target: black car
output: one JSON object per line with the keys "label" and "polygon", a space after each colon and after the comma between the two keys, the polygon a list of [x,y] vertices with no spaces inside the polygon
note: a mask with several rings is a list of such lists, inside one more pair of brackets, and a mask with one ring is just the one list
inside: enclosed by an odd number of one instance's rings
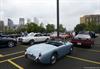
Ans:
{"label": "black car", "polygon": [[16,46],[17,42],[18,41],[14,38],[12,38],[6,35],[0,35],[0,47],[9,46],[7,47],[12,47]]}

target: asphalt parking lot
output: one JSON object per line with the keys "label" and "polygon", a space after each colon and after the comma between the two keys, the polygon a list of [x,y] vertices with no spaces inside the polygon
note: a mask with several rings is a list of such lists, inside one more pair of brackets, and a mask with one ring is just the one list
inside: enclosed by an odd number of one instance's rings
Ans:
{"label": "asphalt parking lot", "polygon": [[74,49],[73,54],[70,55],[66,55],[63,59],[62,57],[59,61],[58,60],[56,64],[52,65],[45,65],[37,63],[32,62],[34,61],[29,60],[24,57],[24,53],[25,49],[29,46],[27,45],[19,45],[15,47],[11,48],[0,48],[0,69],[100,69],[100,36],[96,38],[95,39],[95,44],[93,48],[89,49],[90,48],[86,48],[74,47]]}

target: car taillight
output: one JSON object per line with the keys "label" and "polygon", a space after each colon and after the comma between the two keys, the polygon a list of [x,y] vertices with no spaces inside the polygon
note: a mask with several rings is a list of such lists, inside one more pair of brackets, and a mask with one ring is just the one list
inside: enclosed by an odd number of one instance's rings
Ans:
{"label": "car taillight", "polygon": [[86,40],[91,40],[87,38]]}

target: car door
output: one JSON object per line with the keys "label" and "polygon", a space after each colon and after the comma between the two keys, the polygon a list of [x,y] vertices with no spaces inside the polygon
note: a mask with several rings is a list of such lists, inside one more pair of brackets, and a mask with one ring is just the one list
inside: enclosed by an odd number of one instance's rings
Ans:
{"label": "car door", "polygon": [[60,57],[66,55],[69,51],[69,49],[70,47],[64,44],[58,47],[58,52]]}
{"label": "car door", "polygon": [[0,45],[5,45],[6,41],[6,39],[4,37],[0,36]]}
{"label": "car door", "polygon": [[46,36],[42,35],[41,36],[41,41],[44,41],[48,38]]}
{"label": "car door", "polygon": [[41,42],[41,38],[40,34],[36,34],[35,33],[34,38],[36,42]]}
{"label": "car door", "polygon": [[45,39],[42,34],[39,34],[39,39],[41,42],[45,40]]}
{"label": "car door", "polygon": [[2,45],[2,37],[0,35],[0,45]]}

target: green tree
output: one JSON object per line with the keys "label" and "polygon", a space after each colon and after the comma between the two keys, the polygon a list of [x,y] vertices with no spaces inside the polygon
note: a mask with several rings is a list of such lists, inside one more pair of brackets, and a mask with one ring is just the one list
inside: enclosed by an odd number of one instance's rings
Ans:
{"label": "green tree", "polygon": [[27,23],[27,32],[30,32],[28,33],[33,32],[38,32],[38,30],[39,26],[35,23],[31,22],[32,23]]}
{"label": "green tree", "polygon": [[77,24],[75,28],[74,29],[75,32],[83,31],[87,29],[87,25],[83,23],[81,24]]}
{"label": "green tree", "polygon": [[59,26],[59,32],[63,32],[61,33],[66,32],[66,27],[65,29],[61,23]]}
{"label": "green tree", "polygon": [[87,24],[87,30],[90,31],[96,31],[97,26],[95,22],[91,22]]}
{"label": "green tree", "polygon": [[46,26],[46,30],[49,34],[50,33],[55,31],[55,25],[53,24],[47,24]]}
{"label": "green tree", "polygon": [[96,31],[94,32],[100,33],[100,24],[98,24],[96,28]]}
{"label": "green tree", "polygon": [[46,31],[45,27],[44,29],[44,25],[45,24],[41,23],[38,29],[40,30],[38,31],[42,33]]}

